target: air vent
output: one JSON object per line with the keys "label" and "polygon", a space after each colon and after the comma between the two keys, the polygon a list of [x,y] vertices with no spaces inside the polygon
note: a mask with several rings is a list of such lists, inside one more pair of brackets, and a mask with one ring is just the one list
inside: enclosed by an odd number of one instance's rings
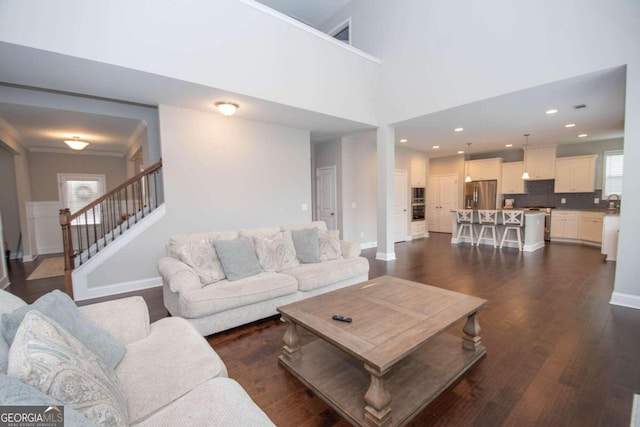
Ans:
{"label": "air vent", "polygon": [[585,104],[581,104],[577,105],[574,105],[573,108],[577,110],[580,109],[587,108],[587,105]]}

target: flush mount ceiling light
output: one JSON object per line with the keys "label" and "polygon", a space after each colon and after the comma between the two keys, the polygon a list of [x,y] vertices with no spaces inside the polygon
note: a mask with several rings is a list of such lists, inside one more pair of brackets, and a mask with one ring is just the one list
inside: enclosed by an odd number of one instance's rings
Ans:
{"label": "flush mount ceiling light", "polygon": [[460,132],[464,130],[464,128],[460,127],[456,128],[453,130],[456,132]]}
{"label": "flush mount ceiling light", "polygon": [[582,134],[578,135],[579,138],[583,138],[588,136],[588,134]]}
{"label": "flush mount ceiling light", "polygon": [[220,102],[216,102],[215,105],[218,109],[221,114],[227,117],[229,117],[233,115],[239,107],[239,105],[238,104],[226,101],[222,101]]}
{"label": "flush mount ceiling light", "polygon": [[556,109],[550,109],[546,111],[546,114],[549,115],[557,113],[559,111]]}
{"label": "flush mount ceiling light", "polygon": [[505,147],[509,148],[513,147],[513,144],[506,144]]}
{"label": "flush mount ceiling light", "polygon": [[438,149],[441,147],[439,145],[435,145],[431,147],[434,149]]}
{"label": "flush mount ceiling light", "polygon": [[398,142],[405,143],[409,140],[405,139],[400,139],[400,141]]}
{"label": "flush mount ceiling light", "polygon": [[458,154],[464,154],[464,152],[465,151],[461,150],[456,153]]}
{"label": "flush mount ceiling light", "polygon": [[[469,173],[468,162],[465,162],[465,166],[467,170],[466,176],[465,178],[465,182],[471,182],[472,180]],[[470,161],[471,145],[473,143],[467,143],[468,147],[469,159]]]}
{"label": "flush mount ceiling light", "polygon": [[78,140],[81,138],[78,136],[72,136],[73,140],[65,140],[64,143],[68,145],[71,149],[79,151],[84,149],[89,145],[91,145],[87,142]]}
{"label": "flush mount ceiling light", "polygon": [[573,123],[569,123],[571,124],[567,124],[566,123],[565,128],[571,128],[577,126]]}
{"label": "flush mount ceiling light", "polygon": [[525,180],[529,180],[531,178],[530,177],[527,171],[527,158],[526,151],[528,140],[528,136],[529,138],[530,134],[524,134],[525,138],[524,149],[524,171],[522,175],[521,179]]}

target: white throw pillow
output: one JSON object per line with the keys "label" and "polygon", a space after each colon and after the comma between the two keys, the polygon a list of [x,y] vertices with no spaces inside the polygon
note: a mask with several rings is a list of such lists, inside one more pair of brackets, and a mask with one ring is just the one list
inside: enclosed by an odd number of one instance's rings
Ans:
{"label": "white throw pillow", "polygon": [[27,314],[19,327],[9,353],[8,374],[33,387],[81,413],[97,425],[126,426],[128,422],[127,404],[120,390],[120,383],[114,371],[100,360],[96,355],[56,322],[34,309]]}
{"label": "white throw pillow", "polygon": [[293,241],[291,236],[291,232],[286,231],[271,235],[254,236],[254,245],[258,259],[263,270],[267,272],[277,272],[299,266],[299,262],[297,258]]}
{"label": "white throw pillow", "polygon": [[198,274],[200,281],[203,286],[219,281],[225,278],[225,273],[216,251],[212,243],[208,240],[200,240],[198,241],[191,241],[178,246],[175,250],[179,260],[190,266]]}
{"label": "white throw pillow", "polygon": [[339,234],[339,230],[329,230],[325,231],[319,230],[318,235],[319,242],[320,246],[320,257],[321,261],[325,261],[335,259],[342,259],[342,254],[340,241]]}

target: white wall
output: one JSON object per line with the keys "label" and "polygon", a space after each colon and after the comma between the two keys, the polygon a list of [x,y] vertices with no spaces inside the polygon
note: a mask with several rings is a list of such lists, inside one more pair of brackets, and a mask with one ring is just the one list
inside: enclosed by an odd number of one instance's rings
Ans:
{"label": "white wall", "polygon": [[260,227],[269,227],[292,223],[302,223],[311,221],[311,210],[301,211],[301,204],[311,205],[310,152],[309,132],[301,130],[255,122],[162,105],[159,110],[160,116],[166,203],[166,215],[131,244],[89,275],[88,282],[90,287],[142,280],[157,277],[157,261],[164,253],[164,246],[173,234]]}
{"label": "white wall", "polygon": [[[376,123],[376,105],[373,101],[379,81],[379,65],[369,59],[236,0],[201,0],[179,1],[157,0],[90,2],[79,0],[59,0],[53,3],[34,0],[3,0],[0,4],[0,41],[40,49],[159,75],[255,97],[309,110],[371,124]],[[99,78],[106,84],[111,76],[102,74]]]}

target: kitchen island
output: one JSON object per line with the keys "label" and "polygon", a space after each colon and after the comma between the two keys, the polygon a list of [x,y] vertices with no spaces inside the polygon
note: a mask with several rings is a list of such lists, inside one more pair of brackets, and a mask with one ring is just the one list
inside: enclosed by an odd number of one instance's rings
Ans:
{"label": "kitchen island", "polygon": [[[544,237],[545,216],[544,212],[531,211],[533,212],[525,212],[525,219],[522,232],[523,238],[523,252],[532,252],[544,248],[545,244]],[[456,238],[458,231],[458,225],[456,217],[456,212],[452,210],[452,235],[451,244],[470,243],[469,237],[461,236],[459,240]],[[496,225],[498,245],[500,244],[505,228],[502,224],[502,215],[498,214],[498,225]],[[481,226],[478,222],[478,212],[474,211],[473,221],[474,235],[474,242],[477,242],[477,237],[480,231]],[[492,239],[482,238],[479,244],[486,245],[493,245]],[[511,242],[505,242],[505,247],[513,247],[518,248],[517,243]],[[511,237],[516,233],[510,232]],[[488,232],[484,235],[490,235]]]}

